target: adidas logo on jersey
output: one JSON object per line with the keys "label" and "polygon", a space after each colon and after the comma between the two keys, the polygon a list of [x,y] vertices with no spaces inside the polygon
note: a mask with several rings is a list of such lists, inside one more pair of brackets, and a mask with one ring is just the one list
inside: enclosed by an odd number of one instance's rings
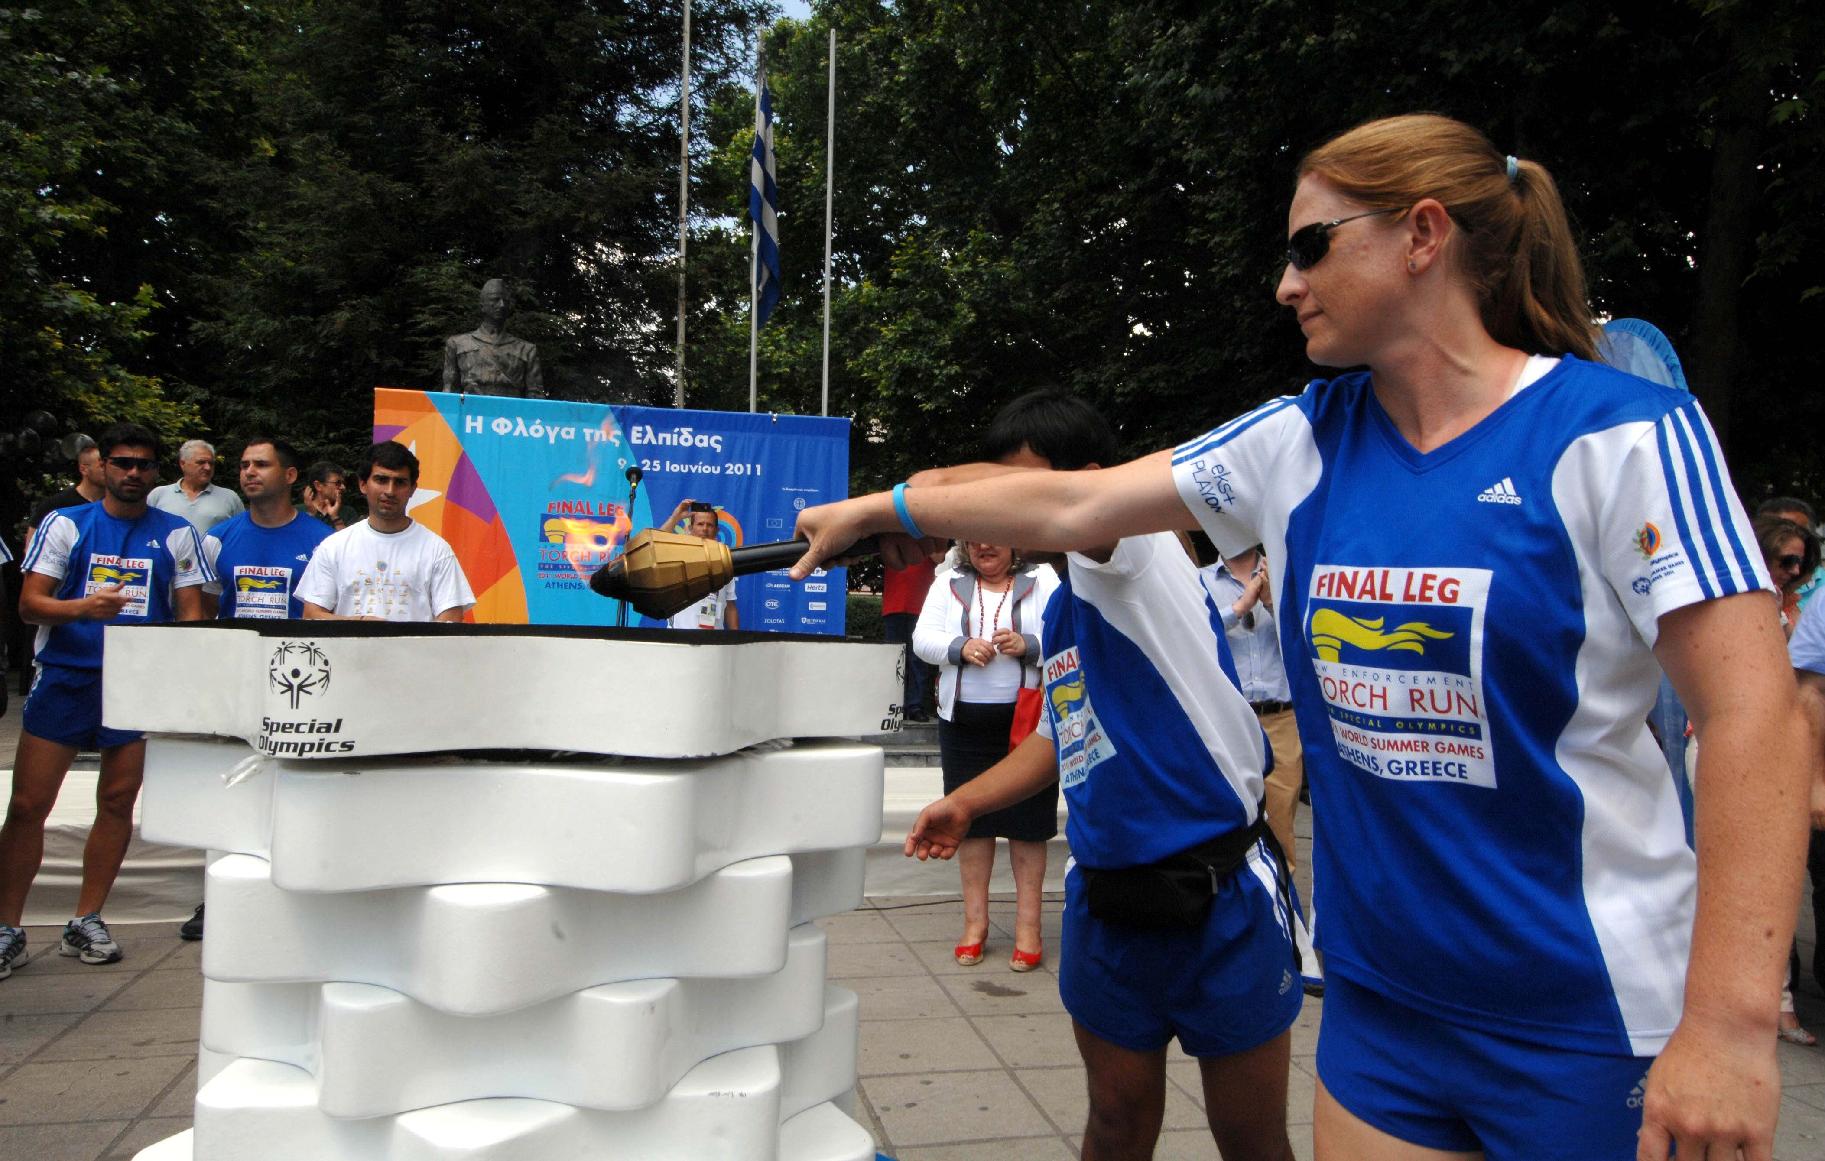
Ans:
{"label": "adidas logo on jersey", "polygon": [[1506,477],[1478,494],[1477,498],[1479,502],[1515,505],[1520,505],[1523,501],[1516,491],[1511,478]]}
{"label": "adidas logo on jersey", "polygon": [[295,559],[300,562],[308,563],[310,558],[307,554],[297,554]]}
{"label": "adidas logo on jersey", "polygon": [[1645,1099],[1645,1086],[1646,1076],[1636,1083],[1627,1100],[1627,1108],[1634,1110],[1642,1109]]}

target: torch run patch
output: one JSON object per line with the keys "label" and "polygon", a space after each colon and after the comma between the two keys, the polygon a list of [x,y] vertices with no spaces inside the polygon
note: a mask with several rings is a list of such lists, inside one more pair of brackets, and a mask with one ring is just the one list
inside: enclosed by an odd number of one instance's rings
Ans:
{"label": "torch run patch", "polygon": [[1095,767],[1116,756],[1117,750],[1098,720],[1089,698],[1077,648],[1073,646],[1044,659],[1043,680],[1053,729],[1061,787],[1069,788],[1084,782]]}
{"label": "torch run patch", "polygon": [[1494,788],[1496,781],[1482,677],[1483,628],[1492,571],[1485,569],[1358,567],[1319,564],[1313,572],[1306,610],[1305,634],[1339,755],[1364,772],[1394,781],[1443,781]]}

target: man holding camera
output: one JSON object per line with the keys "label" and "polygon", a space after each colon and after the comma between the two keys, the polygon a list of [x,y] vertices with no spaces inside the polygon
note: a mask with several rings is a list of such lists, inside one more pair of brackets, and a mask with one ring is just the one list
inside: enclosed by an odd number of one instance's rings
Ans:
{"label": "man holding camera", "polygon": [[[668,624],[671,628],[692,630],[715,629],[739,630],[739,615],[735,595],[734,581],[670,618]],[[710,503],[686,498],[679,502],[660,529],[671,531],[688,517],[687,533],[707,540],[719,539],[720,520],[716,507]]]}

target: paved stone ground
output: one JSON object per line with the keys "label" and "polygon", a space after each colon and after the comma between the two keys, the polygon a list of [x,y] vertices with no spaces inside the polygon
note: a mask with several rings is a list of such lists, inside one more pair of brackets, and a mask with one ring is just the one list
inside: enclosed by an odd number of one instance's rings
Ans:
{"label": "paved stone ground", "polygon": [[[1058,997],[1054,962],[1023,976],[1005,970],[1014,917],[1011,901],[996,902],[989,958],[979,968],[959,969],[949,957],[960,919],[955,901],[879,899],[859,911],[827,921],[830,977],[860,994],[862,1019],[858,1111],[886,1154],[903,1161],[1049,1161],[1076,1157],[1085,1111],[1083,1075]],[[195,1084],[194,1056],[200,1004],[199,945],[179,942],[172,924],[117,927],[127,958],[117,966],[89,967],[55,954],[56,928],[30,929],[34,959],[0,986],[0,1157],[43,1161],[109,1161],[130,1158],[142,1147],[188,1127]],[[1825,1156],[1825,1050],[1780,1046],[1785,1091],[1776,1161],[1816,1161]],[[1203,1123],[1196,1064],[1174,1052],[1160,1160],[1217,1156]],[[1296,1027],[1289,1115],[1296,1157],[1310,1158],[1313,1057],[1323,1002],[1310,1000]],[[1825,999],[1809,983],[1799,999],[1803,1020],[1825,1031]],[[1058,947],[1059,902],[1048,901],[1044,929],[1048,948]]]}
{"label": "paved stone ground", "polygon": [[[1025,976],[1005,969],[1014,924],[1012,901],[997,900],[988,958],[978,968],[958,969],[949,953],[959,933],[960,911],[954,900],[880,898],[854,913],[828,920],[829,976],[860,994],[862,1025],[857,1110],[885,1153],[902,1161],[1059,1161],[1076,1157],[1086,1108],[1082,1069],[1059,1001],[1054,961]],[[56,955],[57,928],[30,928],[31,961],[0,985],[0,1160],[114,1161],[189,1126],[201,995],[200,945],[179,942],[175,924],[117,926],[127,958],[119,964],[93,968]],[[1818,1161],[1825,1156],[1825,1049],[1779,1046],[1784,1088],[1776,1161]],[[1217,1156],[1203,1123],[1196,1064],[1174,1052],[1163,1137],[1156,1156],[1163,1161]],[[1296,1157],[1310,1158],[1314,1051],[1323,1002],[1309,1001],[1294,1031],[1289,1117]],[[1825,998],[1807,978],[1798,999],[1803,1022],[1825,1034]],[[1049,950],[1059,946],[1059,901],[1047,902],[1044,933]],[[17,716],[0,717],[0,760],[11,759]],[[1309,856],[1309,813],[1299,819],[1301,856]],[[1801,933],[1812,932],[1810,906],[1801,915]],[[1810,963],[1810,941],[1800,947]]]}

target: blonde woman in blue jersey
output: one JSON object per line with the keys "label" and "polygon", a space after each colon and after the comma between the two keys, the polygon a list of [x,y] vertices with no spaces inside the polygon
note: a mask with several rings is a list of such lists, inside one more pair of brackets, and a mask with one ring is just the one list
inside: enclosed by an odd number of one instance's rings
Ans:
{"label": "blonde woman in blue jersey", "polygon": [[[1707,420],[1693,398],[1598,365],[1578,258],[1555,185],[1543,166],[1503,154],[1476,130],[1440,116],[1406,116],[1365,123],[1307,154],[1298,171],[1278,300],[1295,313],[1315,364],[1366,369],[1315,382],[1180,446],[1100,473],[1018,473],[957,486],[911,487],[805,511],[797,530],[812,543],[795,576],[866,535],[890,533],[890,567],[922,537],[970,536],[1060,551],[1154,531],[1202,527],[1223,552],[1263,543],[1283,609],[1282,639],[1314,802],[1316,900],[1327,981],[1313,1130],[1324,1161],[1471,1159],[1770,1158],[1779,1099],[1774,1016],[1798,899],[1814,756],[1805,745],[1766,572]],[[1696,855],[1686,846],[1674,788],[1645,725],[1659,668],[1670,677],[1701,738]]]}

